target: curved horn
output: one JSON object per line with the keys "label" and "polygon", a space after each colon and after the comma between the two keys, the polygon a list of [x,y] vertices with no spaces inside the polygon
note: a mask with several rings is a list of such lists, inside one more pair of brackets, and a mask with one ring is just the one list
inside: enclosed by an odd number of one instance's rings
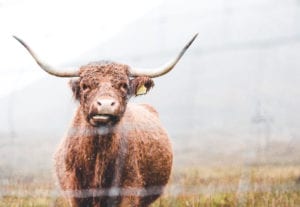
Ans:
{"label": "curved horn", "polygon": [[47,64],[42,61],[41,60],[25,42],[21,39],[15,36],[13,36],[15,39],[23,45],[35,60],[37,63],[43,70],[52,75],[60,77],[78,77],[79,75],[79,71],[77,68],[75,71],[75,69],[68,71],[58,70],[51,66]]}
{"label": "curved horn", "polygon": [[198,35],[198,33],[196,33],[193,37],[184,47],[176,58],[168,62],[164,65],[156,68],[150,69],[130,69],[130,72],[131,76],[147,76],[153,78],[161,76],[171,71],[181,58],[196,38]]}

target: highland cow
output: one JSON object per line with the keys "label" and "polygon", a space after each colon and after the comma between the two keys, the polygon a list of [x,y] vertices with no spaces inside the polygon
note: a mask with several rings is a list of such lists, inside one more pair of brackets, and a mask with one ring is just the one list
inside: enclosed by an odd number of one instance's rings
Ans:
{"label": "highland cow", "polygon": [[126,65],[106,61],[91,63],[75,70],[69,71],[57,70],[51,66],[42,62],[32,50],[20,39],[15,37],[30,53],[43,70],[51,74],[60,77],[78,77],[69,81],[75,99],[79,102],[79,106],[66,136],[55,154],[55,162],[56,174],[60,185],[71,206],[82,207],[96,206],[100,207],[109,206],[148,206],[162,194],[164,187],[167,183],[171,172],[173,155],[170,140],[159,120],[158,114],[154,108],[146,104],[132,104],[127,102],[131,97],[147,93],[154,85],[152,78],[158,77],[167,73],[172,69],[195,39],[196,34],[183,49],[177,57],[162,67],[147,70],[133,69]]}

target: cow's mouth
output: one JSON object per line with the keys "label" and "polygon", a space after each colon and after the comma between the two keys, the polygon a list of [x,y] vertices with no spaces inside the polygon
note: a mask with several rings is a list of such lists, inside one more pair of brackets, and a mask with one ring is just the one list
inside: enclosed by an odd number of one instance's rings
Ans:
{"label": "cow's mouth", "polygon": [[116,122],[117,120],[117,116],[109,114],[94,114],[90,116],[90,120],[91,124],[95,126],[104,125],[111,123],[112,124]]}

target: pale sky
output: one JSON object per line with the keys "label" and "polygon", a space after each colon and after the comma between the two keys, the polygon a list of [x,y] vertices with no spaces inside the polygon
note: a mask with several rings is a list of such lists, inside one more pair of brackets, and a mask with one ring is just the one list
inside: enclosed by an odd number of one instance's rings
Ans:
{"label": "pale sky", "polygon": [[38,67],[22,46],[11,37],[15,34],[24,40],[46,61],[59,66],[65,64],[81,54],[108,40],[119,32],[130,23],[134,21],[161,4],[164,0],[153,0],[149,1],[129,0],[125,1],[119,0],[112,0],[108,1],[100,0],[53,0],[49,1],[45,0],[0,0],[0,97],[7,95],[14,91],[22,88],[46,75],[43,71],[37,69]]}

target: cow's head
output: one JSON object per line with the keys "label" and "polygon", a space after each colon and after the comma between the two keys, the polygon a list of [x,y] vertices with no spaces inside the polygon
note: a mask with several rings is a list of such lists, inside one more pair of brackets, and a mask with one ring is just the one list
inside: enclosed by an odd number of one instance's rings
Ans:
{"label": "cow's head", "polygon": [[83,66],[79,69],[69,70],[59,70],[41,61],[25,42],[18,38],[14,37],[16,39],[26,48],[41,68],[50,74],[60,77],[77,77],[76,79],[72,79],[70,83],[75,99],[79,101],[84,115],[87,122],[96,127],[101,126],[112,126],[120,120],[125,111],[128,99],[133,96],[141,95],[147,93],[154,84],[152,78],[161,76],[171,71],[195,39],[197,37],[197,33],[185,46],[181,51],[178,56],[166,64],[160,67],[152,69],[138,69],[132,68],[126,65],[109,62],[99,62],[93,63]]}
{"label": "cow's head", "polygon": [[79,73],[79,78],[73,79],[69,82],[75,98],[80,102],[82,109],[87,121],[93,126],[106,125],[112,125],[119,121],[125,111],[128,99],[133,96],[142,94],[147,92],[154,84],[151,78],[145,76],[131,77],[129,66],[110,62],[96,62],[81,67]]}

